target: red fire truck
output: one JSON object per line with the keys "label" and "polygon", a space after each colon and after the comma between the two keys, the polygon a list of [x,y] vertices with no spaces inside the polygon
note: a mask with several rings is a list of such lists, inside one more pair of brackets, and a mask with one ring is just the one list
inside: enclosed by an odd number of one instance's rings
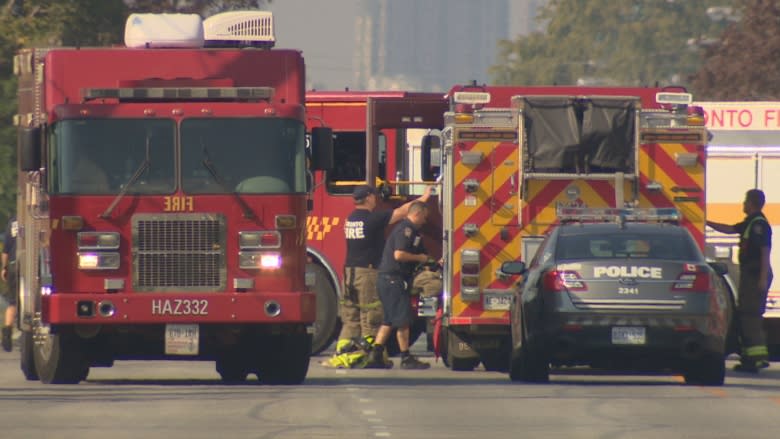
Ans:
{"label": "red fire truck", "polygon": [[451,89],[452,110],[446,114],[442,137],[442,175],[441,200],[443,220],[444,286],[436,331],[436,346],[448,366],[455,370],[471,370],[481,362],[487,370],[506,370],[510,348],[509,311],[515,279],[500,272],[500,265],[507,260],[529,260],[551,225],[555,223],[557,207],[675,207],[682,213],[684,223],[703,248],[705,212],[704,169],[707,134],[700,108],[690,106],[691,96],[680,89],[642,88],[536,87],[494,87],[460,86]]}
{"label": "red fire truck", "polygon": [[[354,207],[351,195],[356,185],[371,184],[379,186],[384,194],[384,208],[395,207],[422,193],[426,184],[434,183],[437,171],[430,161],[430,154],[422,154],[421,138],[431,130],[442,128],[444,114],[449,105],[443,93],[427,93],[383,91],[310,91],[306,93],[307,124],[310,129],[323,126],[332,129],[334,167],[328,171],[315,173],[315,188],[313,192],[313,208],[307,221],[307,238],[312,271],[316,273],[318,312],[314,336],[313,352],[319,352],[326,348],[339,333],[338,299],[342,294],[343,266],[346,248],[343,223]],[[424,230],[429,249],[440,249],[441,219],[435,208]],[[413,339],[425,329],[423,320],[414,328]]]}
{"label": "red fire truck", "polygon": [[[220,14],[203,21],[197,15],[163,14],[131,14],[124,38],[128,47],[25,49],[14,58],[19,85],[18,253],[20,296],[22,370],[27,379],[39,379],[45,383],[76,383],[86,378],[90,367],[111,366],[116,359],[183,359],[216,361],[216,369],[224,381],[242,381],[250,374],[257,374],[261,382],[273,384],[301,383],[307,375],[316,305],[311,276],[306,275],[306,221],[308,190],[304,94],[304,61],[299,51],[273,49],[273,24],[269,13],[252,11]],[[327,166],[329,134],[325,128],[312,132],[312,164]]]}

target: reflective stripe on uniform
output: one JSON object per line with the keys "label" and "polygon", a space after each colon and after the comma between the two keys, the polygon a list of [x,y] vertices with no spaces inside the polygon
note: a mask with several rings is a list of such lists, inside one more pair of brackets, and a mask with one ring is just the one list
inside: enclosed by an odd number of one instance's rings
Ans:
{"label": "reflective stripe on uniform", "polygon": [[763,345],[759,345],[757,346],[751,346],[743,348],[743,354],[748,357],[768,357],[769,354],[767,346]]}
{"label": "reflective stripe on uniform", "polygon": [[375,309],[381,306],[381,301],[376,301],[363,305],[351,302],[351,301],[344,300],[340,300],[339,304],[346,306],[348,306],[360,309]]}
{"label": "reflective stripe on uniform", "polygon": [[743,232],[742,237],[743,241],[748,239],[750,235],[750,231],[753,224],[755,222],[758,220],[762,220],[766,221],[766,219],[763,215],[759,215],[755,217],[751,219],[751,220],[747,225]]}

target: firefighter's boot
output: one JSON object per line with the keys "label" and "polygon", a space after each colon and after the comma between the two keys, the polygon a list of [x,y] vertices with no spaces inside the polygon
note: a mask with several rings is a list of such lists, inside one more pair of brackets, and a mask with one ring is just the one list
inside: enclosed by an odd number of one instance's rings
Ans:
{"label": "firefighter's boot", "polygon": [[386,357],[385,349],[383,345],[374,345],[369,355],[368,361],[364,367],[364,368],[375,369],[388,369],[393,367],[393,362]]}
{"label": "firefighter's boot", "polygon": [[8,352],[12,352],[12,338],[13,326],[4,326],[2,329],[2,347],[4,351]]}

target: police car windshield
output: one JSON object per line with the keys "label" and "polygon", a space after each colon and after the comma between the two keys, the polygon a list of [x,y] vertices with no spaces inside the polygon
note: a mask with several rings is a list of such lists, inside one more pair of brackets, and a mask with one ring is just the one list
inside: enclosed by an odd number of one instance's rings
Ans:
{"label": "police car windshield", "polygon": [[663,260],[701,261],[701,254],[689,234],[677,229],[675,234],[670,231],[626,232],[617,232],[614,230],[595,233],[563,233],[558,237],[556,245],[556,260],[582,260],[644,258]]}

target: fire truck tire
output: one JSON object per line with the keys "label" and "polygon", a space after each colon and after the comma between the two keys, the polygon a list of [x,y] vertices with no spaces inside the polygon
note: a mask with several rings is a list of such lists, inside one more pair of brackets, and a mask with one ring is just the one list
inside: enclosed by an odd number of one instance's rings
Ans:
{"label": "fire truck tire", "polygon": [[340,330],[340,325],[338,298],[337,293],[326,269],[320,265],[316,264],[308,264],[306,270],[315,273],[315,279],[316,302],[317,306],[311,350],[312,355],[317,355],[329,347],[337,337]]}
{"label": "fire truck tire", "polygon": [[259,370],[257,371],[258,377],[263,384],[276,385],[295,385],[303,383],[308,372],[312,342],[312,337],[308,334],[285,334],[267,337],[267,342],[262,344],[263,350],[268,355],[261,355]]}
{"label": "fire truck tire", "polygon": [[35,366],[33,355],[33,334],[29,331],[22,331],[20,338],[20,367],[26,379],[30,381],[37,381],[39,378]]}
{"label": "fire truck tire", "polygon": [[247,378],[249,371],[245,360],[243,360],[239,354],[235,352],[227,352],[219,355],[215,364],[217,373],[220,375],[222,381],[227,384],[243,383]]}
{"label": "fire truck tire", "polygon": [[88,374],[89,366],[84,355],[82,343],[79,337],[72,333],[63,332],[45,336],[46,341],[33,345],[34,361],[37,373],[41,381],[46,384],[76,384],[85,379]]}
{"label": "fire truck tire", "polygon": [[723,355],[719,353],[707,353],[697,360],[693,361],[683,373],[685,383],[689,385],[714,386],[723,386],[725,378],[725,360]]}

